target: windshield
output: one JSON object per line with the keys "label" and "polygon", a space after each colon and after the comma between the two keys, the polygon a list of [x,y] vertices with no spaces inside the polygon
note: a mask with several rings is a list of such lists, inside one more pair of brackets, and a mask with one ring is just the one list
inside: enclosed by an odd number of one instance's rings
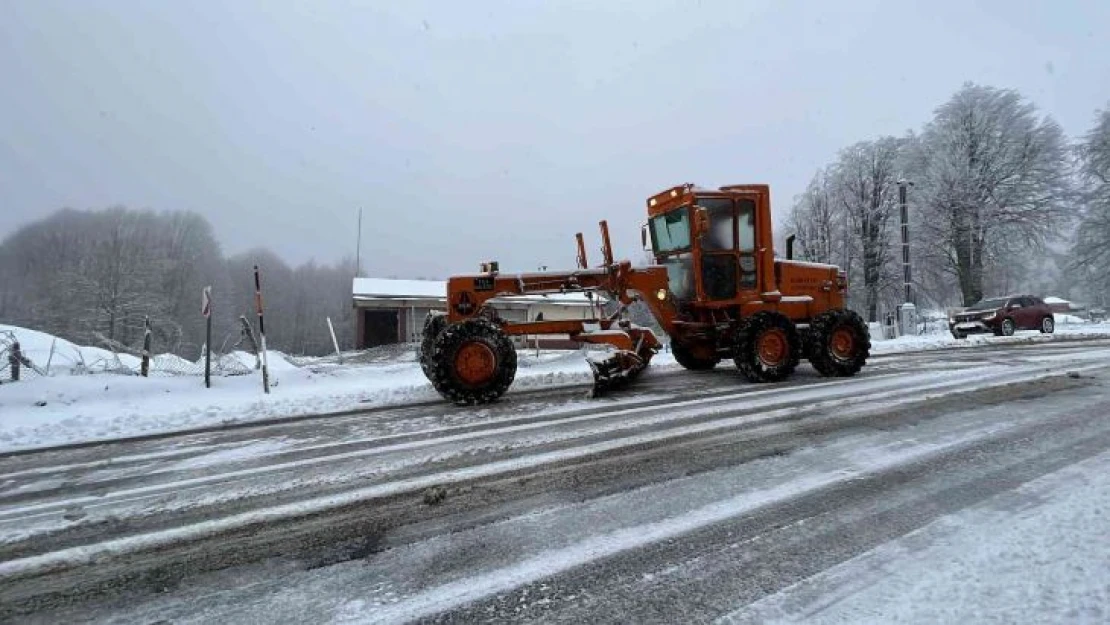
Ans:
{"label": "windshield", "polygon": [[1004,298],[995,298],[991,299],[983,300],[975,304],[968,308],[969,311],[990,310],[1003,307],[1008,300]]}
{"label": "windshield", "polygon": [[656,253],[665,253],[684,249],[690,247],[690,234],[688,212],[685,207],[666,214],[652,218],[651,223],[654,244]]}

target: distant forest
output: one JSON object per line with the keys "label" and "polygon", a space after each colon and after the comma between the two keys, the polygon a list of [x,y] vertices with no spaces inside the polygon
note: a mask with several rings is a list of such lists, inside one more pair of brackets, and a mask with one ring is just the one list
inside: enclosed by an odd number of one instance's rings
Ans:
{"label": "distant forest", "polygon": [[292,268],[270,250],[258,249],[225,257],[210,224],[204,217],[192,212],[159,212],[118,207],[98,211],[63,209],[46,218],[23,227],[0,242],[0,321],[43,331],[83,344],[98,344],[98,334],[133,347],[141,347],[145,318],[151,321],[155,352],[171,352],[190,359],[198,359],[205,336],[205,322],[200,310],[202,289],[210,284],[213,295],[213,350],[239,341],[239,315],[246,315],[257,332],[254,298],[253,265],[260,266],[268,347],[292,354],[318,355],[334,351],[325,318],[331,317],[341,349],[353,348],[354,317],[351,305],[351,286],[356,270],[354,258],[331,265],[305,264]]}

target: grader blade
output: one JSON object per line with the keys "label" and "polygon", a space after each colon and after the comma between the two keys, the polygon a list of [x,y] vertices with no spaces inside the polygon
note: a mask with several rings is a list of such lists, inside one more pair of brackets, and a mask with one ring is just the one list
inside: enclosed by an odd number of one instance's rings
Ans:
{"label": "grader blade", "polygon": [[600,397],[610,390],[622,387],[636,378],[647,366],[647,360],[632,351],[620,350],[601,360],[587,359],[594,376],[594,383],[587,395],[590,399]]}

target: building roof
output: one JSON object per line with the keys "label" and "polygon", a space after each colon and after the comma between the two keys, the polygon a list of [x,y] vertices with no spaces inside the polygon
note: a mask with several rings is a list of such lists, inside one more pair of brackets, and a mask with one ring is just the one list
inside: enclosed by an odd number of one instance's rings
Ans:
{"label": "building roof", "polygon": [[[371,278],[353,278],[352,293],[355,300],[384,300],[425,301],[429,303],[446,303],[447,281]],[[495,301],[516,302],[545,302],[566,305],[588,305],[590,301],[583,292],[557,293],[543,295],[525,295],[500,297]]]}
{"label": "building roof", "polygon": [[399,299],[446,299],[446,281],[367,278],[354,278],[353,283],[353,296],[364,298]]}

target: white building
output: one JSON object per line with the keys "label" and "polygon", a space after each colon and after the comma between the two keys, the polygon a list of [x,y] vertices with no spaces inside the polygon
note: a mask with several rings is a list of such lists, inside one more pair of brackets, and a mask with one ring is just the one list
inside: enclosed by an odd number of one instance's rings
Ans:
{"label": "white building", "polygon": [[[424,320],[430,310],[446,311],[446,281],[408,280],[370,278],[354,278],[352,287],[353,305],[356,310],[356,348],[363,349],[380,345],[420,341]],[[589,299],[582,293],[516,296],[499,298],[490,301],[503,318],[512,321],[532,321],[542,314],[543,320],[580,319],[590,318],[596,315]],[[552,348],[578,346],[565,336],[553,335],[540,337],[541,346]],[[534,345],[534,339],[527,339],[527,345]]]}

